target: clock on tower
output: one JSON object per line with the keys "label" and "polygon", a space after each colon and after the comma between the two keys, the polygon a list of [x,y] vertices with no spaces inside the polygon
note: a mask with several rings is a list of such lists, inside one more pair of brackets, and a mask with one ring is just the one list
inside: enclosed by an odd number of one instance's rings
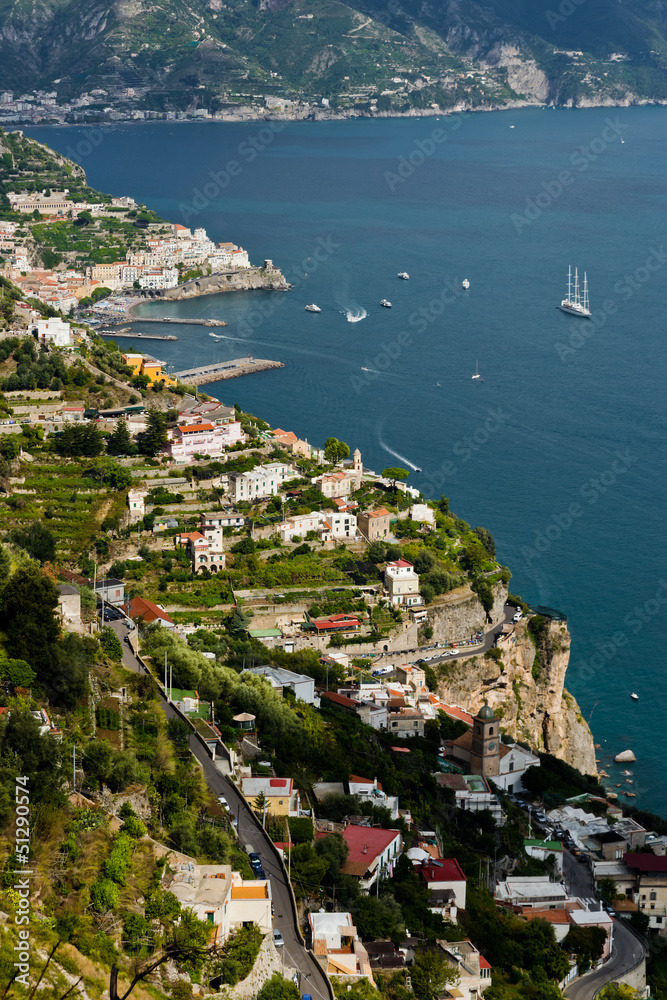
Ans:
{"label": "clock on tower", "polygon": [[470,766],[471,773],[493,778],[499,774],[500,755],[499,750],[499,721],[487,701],[473,720]]}

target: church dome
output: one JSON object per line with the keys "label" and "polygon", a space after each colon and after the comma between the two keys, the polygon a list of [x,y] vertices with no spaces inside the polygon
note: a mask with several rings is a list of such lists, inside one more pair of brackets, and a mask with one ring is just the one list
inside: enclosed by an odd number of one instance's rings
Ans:
{"label": "church dome", "polygon": [[493,710],[486,701],[484,705],[480,710],[477,716],[478,719],[486,721],[496,720],[496,717]]}

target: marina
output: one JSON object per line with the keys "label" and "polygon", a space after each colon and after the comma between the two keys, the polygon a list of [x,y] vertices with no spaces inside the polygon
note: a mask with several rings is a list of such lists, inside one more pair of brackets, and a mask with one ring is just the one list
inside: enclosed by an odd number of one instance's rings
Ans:
{"label": "marina", "polygon": [[243,358],[206,365],[196,368],[171,373],[174,378],[191,385],[199,385],[239,377],[257,372],[286,367],[282,362],[263,359],[255,359],[248,356]]}

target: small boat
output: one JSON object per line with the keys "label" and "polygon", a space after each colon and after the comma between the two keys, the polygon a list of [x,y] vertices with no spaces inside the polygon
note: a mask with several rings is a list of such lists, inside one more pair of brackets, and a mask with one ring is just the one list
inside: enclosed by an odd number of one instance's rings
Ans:
{"label": "small boat", "polygon": [[399,272],[397,276],[400,279],[405,280],[409,280],[410,275],[406,272]]}
{"label": "small boat", "polygon": [[561,301],[560,309],[570,314],[583,318],[590,318],[591,314],[589,306],[589,301],[587,279],[586,271],[584,274],[583,285],[583,290],[580,294],[578,271],[575,267],[574,283],[572,280],[571,265],[568,274],[568,288],[567,297]]}
{"label": "small boat", "polygon": [[471,380],[483,380],[483,378],[480,374],[478,370],[478,362],[476,362],[476,371],[471,378],[473,379]]}
{"label": "small boat", "polygon": [[462,282],[462,286],[464,290],[468,290],[470,286],[470,282],[466,277]]}
{"label": "small boat", "polygon": [[321,308],[317,306],[317,305],[313,303],[314,304],[309,304],[305,306],[305,311],[308,311],[314,313],[319,313],[321,312]]}
{"label": "small boat", "polygon": [[639,697],[635,692],[631,693],[631,698],[636,701],[640,700],[639,699]]}
{"label": "small boat", "polygon": [[417,466],[414,470],[415,472],[420,473],[422,472],[422,469],[418,467]]}
{"label": "small boat", "polygon": [[392,306],[391,302],[386,299],[382,299],[380,302],[380,306],[387,308],[391,308]]}

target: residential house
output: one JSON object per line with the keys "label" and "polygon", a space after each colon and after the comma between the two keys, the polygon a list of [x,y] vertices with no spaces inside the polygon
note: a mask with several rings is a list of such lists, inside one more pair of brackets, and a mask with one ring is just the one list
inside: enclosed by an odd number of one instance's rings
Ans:
{"label": "residential house", "polygon": [[158,622],[160,625],[172,628],[176,625],[173,620],[160,606],[149,600],[141,597],[133,597],[125,606],[126,613],[133,621],[140,620],[147,624]]}
{"label": "residential house", "polygon": [[37,320],[37,339],[40,344],[69,348],[72,343],[72,338],[70,324],[57,317]]}
{"label": "residential house", "polygon": [[315,531],[323,542],[335,539],[356,538],[356,517],[348,512],[328,512],[314,511],[309,514],[294,515],[277,526],[283,542],[294,540],[294,536],[303,538],[308,531]]}
{"label": "residential house", "polygon": [[223,529],[215,524],[208,524],[206,514],[201,514],[201,531],[182,533],[175,538],[176,543],[185,546],[194,571],[199,573],[207,570],[213,574],[224,569],[226,564],[226,555],[223,549]]}
{"label": "residential house", "polygon": [[195,690],[191,690],[171,688],[169,692],[171,702],[184,714],[198,714],[200,707],[199,693]]}
{"label": "residential house", "polygon": [[381,875],[391,875],[397,859],[402,850],[402,837],[400,831],[368,827],[349,824],[344,830],[342,835],[348,846],[348,857],[341,869],[341,873],[357,877],[360,881],[360,887],[364,892],[371,888]]}
{"label": "residential house", "polygon": [[390,526],[391,516],[389,512],[384,507],[358,514],[358,526],[361,533],[369,542],[377,540],[383,540],[390,536],[391,532]]}
{"label": "residential house", "polygon": [[387,723],[387,727],[390,732],[400,738],[409,738],[413,736],[418,736],[423,737],[424,733],[424,718],[421,712],[416,708],[401,707],[396,711],[389,710]]}
{"label": "residential house", "polygon": [[345,982],[353,982],[365,977],[375,987],[368,953],[358,935],[349,912],[309,912],[308,917],[311,932],[312,950],[316,959],[328,976],[344,977]]}
{"label": "residential house", "polygon": [[176,381],[163,371],[161,362],[151,357],[140,354],[135,354],[127,353],[122,355],[123,360],[133,371],[136,376],[146,376],[149,385],[156,383],[161,383],[166,386],[176,386]]}
{"label": "residential house", "polygon": [[499,798],[490,788],[488,781],[481,775],[462,775],[458,773],[439,773],[433,776],[439,785],[454,792],[456,807],[473,813],[488,812],[492,815],[497,824],[501,825],[504,821],[504,816]]}
{"label": "residential house", "polygon": [[459,979],[456,987],[447,988],[447,995],[464,1000],[477,1000],[492,984],[492,967],[469,939],[458,941],[438,941],[439,948],[443,951],[449,965],[455,968],[459,973]]}
{"label": "residential house", "polygon": [[287,816],[298,817],[300,807],[300,795],[291,778],[267,777],[242,777],[240,783],[241,791],[251,808],[255,809],[257,797],[263,793],[267,804],[267,809],[273,816]]}
{"label": "residential house", "polygon": [[403,605],[407,606],[423,604],[423,600],[419,592],[419,575],[415,572],[413,564],[402,559],[386,563],[384,578],[384,587],[388,594],[391,605]]}
{"label": "residential house", "polygon": [[312,677],[296,673],[285,668],[268,665],[248,668],[246,672],[265,677],[274,688],[282,690],[286,687],[295,693],[296,698],[310,704],[315,704],[315,682]]}
{"label": "residential house", "polygon": [[98,601],[119,606],[125,602],[124,581],[113,578],[104,578],[94,583],[94,589],[97,595]]}
{"label": "residential house", "polygon": [[387,729],[387,711],[385,706],[377,705],[370,701],[362,700],[356,700],[340,693],[327,691],[322,693],[322,697],[331,705],[343,711],[355,714],[366,724],[375,729]]}
{"label": "residential house", "polygon": [[371,780],[363,777],[350,774],[348,781],[349,795],[358,796],[362,801],[386,808],[390,811],[392,821],[399,818],[399,798],[395,796],[390,796],[385,793],[381,783],[375,778]]}
{"label": "residential house", "polygon": [[307,619],[302,628],[307,631],[312,631],[319,635],[344,634],[354,634],[360,629],[361,623],[358,617],[354,615],[341,613],[322,618],[313,619],[306,615]]}
{"label": "residential house", "polygon": [[551,882],[548,875],[508,877],[505,881],[498,882],[495,893],[496,902],[524,908],[539,909],[551,909],[564,908],[569,898],[566,888],[559,882]]}
{"label": "residential house", "polygon": [[178,899],[182,907],[192,910],[198,918],[211,924],[212,943],[219,947],[224,944],[232,932],[250,923],[255,923],[265,935],[272,930],[271,901],[271,889],[269,880],[244,880],[239,872],[233,872],[230,865],[200,865],[192,861],[177,861],[167,868],[164,883],[165,888]]}
{"label": "residential house", "polygon": [[352,463],[343,469],[316,478],[313,482],[328,499],[341,498],[347,497],[361,487],[363,479],[363,465],[360,450],[356,449],[353,454]]}
{"label": "residential house", "polygon": [[425,524],[431,527],[435,527],[435,510],[426,504],[413,504],[410,509],[410,519],[421,524]]}
{"label": "residential house", "polygon": [[451,859],[432,859],[423,862],[421,866],[416,869],[417,873],[429,892],[449,893],[451,901],[457,908],[465,910],[466,904],[466,898],[467,880],[457,860]]}
{"label": "residential house", "polygon": [[291,431],[288,432],[278,428],[272,432],[272,436],[277,446],[287,451],[296,456],[304,457],[309,459],[312,453],[312,449],[307,440],[300,439]]}
{"label": "residential house", "polygon": [[129,517],[130,523],[134,523],[144,518],[145,514],[145,502],[148,492],[146,489],[138,488],[131,488],[128,492],[127,500],[129,511]]}
{"label": "residential house", "polygon": [[563,873],[563,863],[564,853],[562,841],[545,841],[537,839],[524,839],[524,849],[527,855],[542,861],[553,859],[554,869],[555,872],[560,878]]}
{"label": "residential house", "polygon": [[639,911],[649,917],[649,929],[664,930],[667,925],[667,857],[648,853],[626,852],[623,859],[634,881],[631,898],[638,904]]}
{"label": "residential house", "polygon": [[58,592],[58,609],[62,625],[71,625],[75,627],[79,625],[81,620],[81,602],[80,591],[76,586],[69,584],[61,584],[57,586]]}
{"label": "residential house", "polygon": [[277,495],[285,482],[296,477],[298,473],[292,466],[282,463],[272,463],[268,465],[258,466],[249,472],[229,472],[229,497],[236,502],[243,501],[251,501]]}

